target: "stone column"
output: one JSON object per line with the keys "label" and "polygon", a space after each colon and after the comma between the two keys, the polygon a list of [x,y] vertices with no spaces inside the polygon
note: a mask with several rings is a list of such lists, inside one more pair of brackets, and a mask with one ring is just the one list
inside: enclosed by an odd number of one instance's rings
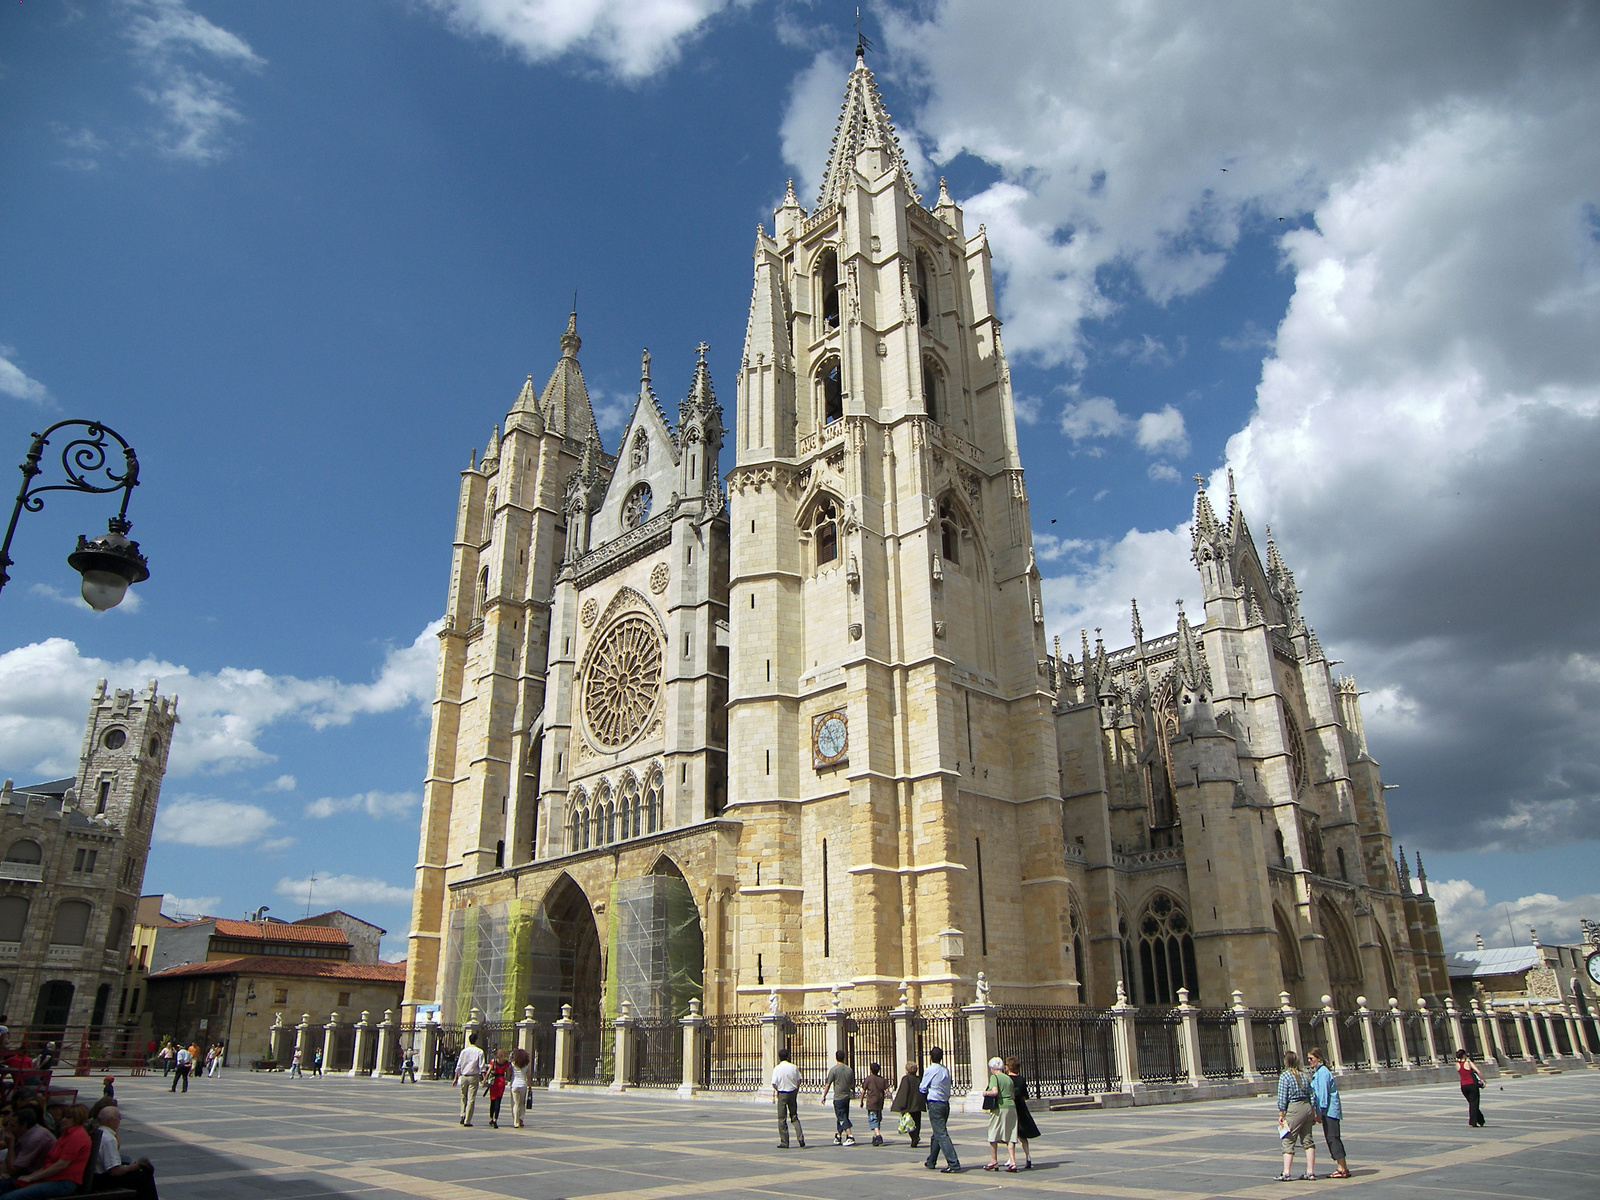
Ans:
{"label": "stone column", "polygon": [[331,1057],[334,1046],[334,1039],[338,1024],[338,1015],[336,1011],[331,1013],[329,1021],[323,1026],[322,1041],[322,1062],[324,1074],[331,1070]]}
{"label": "stone column", "polygon": [[997,1006],[986,1002],[981,1002],[962,1008],[968,1023],[971,1073],[971,1086],[967,1095],[956,1109],[956,1098],[952,1095],[952,1106],[955,1111],[982,1112],[981,1101],[989,1074],[988,1062],[997,1044]]}
{"label": "stone column", "polygon": [[274,1016],[274,1021],[269,1033],[271,1058],[275,1064],[282,1064],[285,1058],[285,1051],[289,1029],[283,1025],[283,1012],[276,1012]]}
{"label": "stone column", "polygon": [[479,1046],[487,1055],[488,1048],[482,1044],[481,1029],[484,1017],[481,1008],[474,1006],[469,1009],[469,1016],[463,1027],[463,1046],[472,1043],[474,1036],[479,1038]]}
{"label": "stone column", "polygon": [[376,1053],[371,1074],[372,1079],[382,1079],[396,1056],[396,1037],[397,1031],[393,1010],[385,1010],[378,1028]]}
{"label": "stone column", "polygon": [[1298,1023],[1298,1010],[1292,1006],[1289,991],[1280,992],[1280,1011],[1283,1017],[1284,1034],[1283,1039],[1286,1049],[1294,1052],[1303,1064],[1305,1061],[1305,1049],[1301,1043],[1300,1029]]}
{"label": "stone column", "polygon": [[1526,1012],[1522,1010],[1513,1010],[1514,1026],[1516,1030],[1522,1054],[1523,1060],[1527,1062],[1535,1062],[1540,1060],[1536,1041],[1530,1044]]}
{"label": "stone column", "polygon": [[900,986],[899,1004],[890,1014],[894,1022],[896,1063],[888,1074],[891,1079],[897,1080],[903,1072],[905,1065],[913,1059],[914,1035],[915,1009],[909,1004],[907,983],[903,981]]}
{"label": "stone column", "polygon": [[1400,1011],[1397,997],[1390,997],[1388,1002],[1389,1008],[1389,1019],[1395,1035],[1403,1067],[1409,1070],[1415,1069],[1417,1065],[1409,1050],[1404,1028],[1405,1022],[1404,1014]]}
{"label": "stone column", "polygon": [[708,1021],[701,1013],[701,1000],[693,997],[689,1003],[689,1013],[679,1021],[682,1028],[682,1081],[677,1091],[680,1097],[691,1098],[707,1087],[709,1082],[705,1077],[705,1040]]}
{"label": "stone column", "polygon": [[367,1058],[371,1048],[372,1030],[369,1010],[363,1010],[355,1027],[351,1066],[347,1073],[352,1079],[363,1073],[363,1065]]}
{"label": "stone column", "polygon": [[1564,1003],[1557,1006],[1559,1012],[1564,1019],[1567,1027],[1571,1048],[1575,1058],[1582,1059],[1586,1057],[1578,1028],[1578,1024],[1573,1007],[1570,1003]]}
{"label": "stone column", "polygon": [[1324,994],[1322,998],[1321,1020],[1320,1029],[1327,1044],[1324,1048],[1328,1057],[1326,1061],[1334,1073],[1341,1074],[1347,1069],[1343,1059],[1343,1054],[1339,1031],[1340,1014],[1332,1007],[1331,996]]}
{"label": "stone column", "polygon": [[1375,1070],[1379,1069],[1377,1063],[1376,1042],[1373,1023],[1373,1015],[1369,1007],[1365,996],[1357,996],[1357,1016],[1367,1060],[1371,1069]]}
{"label": "stone column", "polygon": [[1446,1013],[1453,1042],[1453,1051],[1465,1050],[1465,1044],[1461,1021],[1461,1016],[1455,1005],[1453,997],[1447,995],[1445,999]]}
{"label": "stone column", "polygon": [[848,1059],[849,1041],[849,1013],[843,1008],[840,996],[840,987],[836,984],[831,990],[830,1008],[825,1012],[826,1026],[825,1051],[829,1068],[834,1064],[838,1052],[845,1051]]}
{"label": "stone column", "polygon": [[1234,1032],[1235,1046],[1239,1063],[1243,1070],[1243,1078],[1248,1081],[1258,1081],[1261,1077],[1255,1063],[1252,1020],[1249,1009],[1243,1002],[1243,992],[1235,989],[1232,993],[1232,1011],[1235,1017]]}
{"label": "stone column", "polygon": [[631,1012],[631,1001],[624,999],[619,1003],[619,1014],[613,1023],[614,1035],[614,1075],[608,1086],[608,1091],[621,1092],[630,1086],[635,1069],[637,1046],[635,1022]]}
{"label": "stone column", "polygon": [[1554,1015],[1549,1005],[1541,1005],[1540,1014],[1553,1060],[1564,1057],[1560,1054],[1558,1032],[1556,1026],[1559,1018]]}
{"label": "stone column", "polygon": [[1113,1046],[1123,1091],[1131,1095],[1142,1092],[1144,1087],[1140,1080],[1135,1025],[1136,1007],[1128,1003],[1122,980],[1117,983],[1117,1001],[1111,1011],[1113,1019]]}
{"label": "stone column", "polygon": [[1489,1028],[1491,1032],[1495,1056],[1499,1064],[1503,1065],[1510,1061],[1505,1046],[1499,1018],[1492,996],[1484,1002],[1484,1009],[1487,1015]]}
{"label": "stone column", "polygon": [[303,1013],[301,1021],[296,1028],[296,1049],[300,1052],[303,1069],[309,1069],[312,1061],[311,1018],[310,1013]]}
{"label": "stone column", "polygon": [[1479,1001],[1475,997],[1471,1003],[1472,1012],[1478,1029],[1478,1037],[1481,1054],[1486,1058],[1492,1056],[1494,1052],[1494,1042],[1492,1034],[1489,1028],[1489,1022]]}
{"label": "stone column", "polygon": [[1187,988],[1180,988],[1178,992],[1178,1011],[1180,1019],[1180,1037],[1185,1071],[1189,1085],[1198,1086],[1204,1081],[1200,1051],[1198,1027],[1198,1009],[1189,1003],[1189,993]]}
{"label": "stone column", "polygon": [[537,1023],[534,1016],[534,1009],[532,1005],[525,1005],[523,1019],[517,1022],[517,1035],[518,1047],[528,1055],[530,1073],[534,1068],[537,1045]]}
{"label": "stone column", "polygon": [[571,1004],[562,1004],[561,1017],[553,1023],[555,1034],[554,1062],[548,1088],[553,1091],[572,1086],[574,1082],[575,1031],[578,1024],[571,1018],[572,1008]]}
{"label": "stone column", "polygon": [[438,1013],[430,1014],[430,1019],[421,1026],[421,1043],[419,1051],[420,1078],[426,1080],[438,1079],[437,1070],[439,1036]]}
{"label": "stone column", "polygon": [[1433,1027],[1425,998],[1419,998],[1418,1003],[1429,1065],[1435,1065],[1440,1061]]}

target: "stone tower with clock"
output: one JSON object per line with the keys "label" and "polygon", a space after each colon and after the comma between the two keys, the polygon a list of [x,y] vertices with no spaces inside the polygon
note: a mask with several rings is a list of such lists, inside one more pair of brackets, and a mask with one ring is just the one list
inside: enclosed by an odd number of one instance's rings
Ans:
{"label": "stone tower with clock", "polygon": [[754,247],[754,286],[738,389],[730,595],[730,814],[742,822],[736,962],[740,993],[786,992],[786,1006],[809,1006],[838,984],[852,988],[851,1005],[892,1002],[903,980],[916,1000],[966,995],[978,970],[1007,981],[1007,999],[1052,1001],[1073,979],[1060,870],[1063,836],[1047,654],[1024,484],[984,229],[970,233],[942,183],[933,206],[923,205],[871,75],[857,57],[816,206],[805,212],[791,190]]}

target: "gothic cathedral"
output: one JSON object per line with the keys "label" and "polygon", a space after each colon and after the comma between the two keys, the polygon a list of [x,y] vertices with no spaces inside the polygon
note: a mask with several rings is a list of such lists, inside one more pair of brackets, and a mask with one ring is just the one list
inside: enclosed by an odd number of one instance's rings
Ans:
{"label": "gothic cathedral", "polygon": [[[985,230],[969,233],[945,186],[924,206],[866,63],[857,57],[817,202],[808,213],[791,190],[754,246],[754,279],[733,429],[725,430],[701,345],[673,423],[658,403],[646,353],[636,405],[614,455],[602,447],[582,376],[575,316],[542,392],[529,377],[481,459],[464,470],[430,744],[408,966],[407,1002],[459,1023],[475,1005],[496,1021],[573,1012],[676,1018],[698,997],[708,1013],[817,1007],[837,987],[851,1008],[970,999],[980,970],[1000,1004],[1171,1004],[1183,987],[1197,1003],[1319,1003],[1322,995],[1437,999],[1448,992],[1432,899],[1394,856],[1377,764],[1367,752],[1354,681],[1334,677],[1274,545],[1263,563],[1234,496],[1220,520],[1202,489],[1192,528],[1206,611],[1197,626],[1179,609],[1175,634],[1145,640],[1135,606],[1132,646],[1064,655],[1048,642]],[[726,435],[736,464],[722,484],[716,465]]]}

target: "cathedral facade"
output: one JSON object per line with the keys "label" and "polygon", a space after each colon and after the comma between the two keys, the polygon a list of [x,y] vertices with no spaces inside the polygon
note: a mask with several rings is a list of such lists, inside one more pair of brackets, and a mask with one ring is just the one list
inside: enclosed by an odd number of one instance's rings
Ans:
{"label": "cathedral facade", "polygon": [[[458,1023],[474,1005],[501,1019],[573,1011],[680,1016],[693,996],[711,1013],[819,1007],[838,988],[852,1008],[969,1000],[981,971],[998,1003],[1111,1005],[1121,992],[1137,1003],[1229,1003],[1235,989],[1252,1005],[1396,996],[1405,1004],[1448,992],[1431,901],[1395,869],[1378,767],[1365,746],[1355,683],[1333,676],[1274,545],[1262,560],[1234,496],[1223,519],[1197,497],[1193,549],[1206,611],[1147,642],[1134,609],[1132,645],[1110,651],[1084,637],[1076,657],[1049,645],[985,230],[969,231],[943,184],[931,206],[920,197],[870,72],[857,57],[817,203],[804,210],[791,189],[754,246],[753,286],[733,424],[726,432],[701,347],[673,424],[657,403],[646,353],[638,400],[614,455],[601,444],[582,379],[575,317],[543,391],[529,378],[483,457],[464,471],[430,745],[406,999]],[[716,463],[726,435],[735,464],[722,485]]]}

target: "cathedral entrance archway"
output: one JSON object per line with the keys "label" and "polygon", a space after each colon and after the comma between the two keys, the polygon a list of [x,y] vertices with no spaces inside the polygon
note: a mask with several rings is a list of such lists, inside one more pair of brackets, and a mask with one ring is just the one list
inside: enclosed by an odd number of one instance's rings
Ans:
{"label": "cathedral entrance archway", "polygon": [[534,938],[533,957],[532,1001],[537,1019],[547,1022],[559,1018],[563,1004],[571,1004],[574,1018],[583,1021],[598,1020],[603,993],[601,945],[591,903],[585,893],[569,875],[563,874],[547,893],[541,905],[542,920]]}
{"label": "cathedral entrance archway", "polygon": [[1325,899],[1319,903],[1320,923],[1322,927],[1330,994],[1333,1006],[1341,1012],[1354,1011],[1358,1006],[1356,1002],[1364,987],[1359,955],[1353,938],[1342,916],[1334,906]]}
{"label": "cathedral entrance archway", "polygon": [[1282,982],[1282,990],[1288,992],[1297,1007],[1307,1008],[1306,998],[1302,994],[1304,973],[1301,966],[1297,939],[1289,920],[1281,908],[1275,904],[1274,911],[1277,944]]}

